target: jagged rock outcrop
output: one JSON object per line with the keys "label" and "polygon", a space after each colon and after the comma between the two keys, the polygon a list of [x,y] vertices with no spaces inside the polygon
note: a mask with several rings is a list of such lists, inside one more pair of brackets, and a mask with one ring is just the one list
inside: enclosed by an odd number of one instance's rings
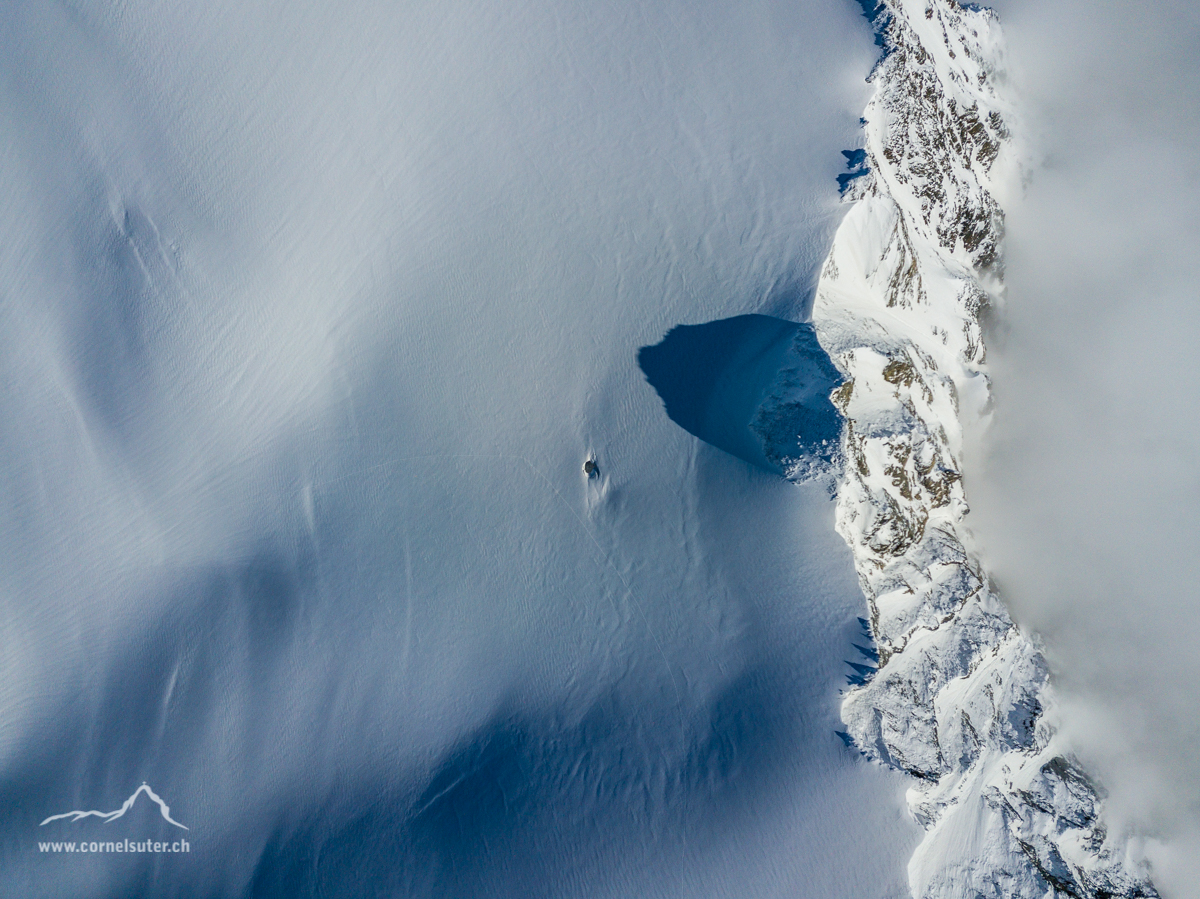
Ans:
{"label": "jagged rock outcrop", "polygon": [[948,0],[887,0],[868,10],[884,53],[871,77],[875,89],[863,117],[867,146],[849,157],[842,193],[853,204],[838,231],[820,280],[813,316],[819,339],[847,380],[832,396],[845,418],[837,504],[837,527],[853,551],[875,645],[862,650],[876,668],[857,660],[842,710],[846,740],[871,758],[911,773],[910,809],[927,833],[908,868],[912,890],[917,899],[1157,897],[1128,841],[1104,828],[1100,793],[1046,722],[1045,708],[1052,700],[1046,664],[1037,645],[1014,624],[973,551],[964,523],[968,510],[961,478],[964,424],[985,415],[990,397],[980,316],[1002,288],[1003,213],[994,195],[996,164],[1010,142],[1001,32],[995,14]]}

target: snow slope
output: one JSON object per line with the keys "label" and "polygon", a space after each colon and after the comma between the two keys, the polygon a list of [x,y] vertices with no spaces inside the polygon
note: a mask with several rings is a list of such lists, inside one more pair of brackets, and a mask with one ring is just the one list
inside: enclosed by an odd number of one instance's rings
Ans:
{"label": "snow slope", "polygon": [[1100,793],[1047,720],[1054,700],[1040,648],[1010,619],[972,547],[961,475],[964,432],[988,415],[989,387],[979,319],[1002,285],[1003,213],[995,198],[1012,110],[1005,96],[1004,42],[994,14],[947,0],[888,0],[872,11],[885,54],[871,77],[875,90],[864,115],[866,152],[848,155],[852,170],[843,181],[853,205],[839,228],[821,278],[812,318],[822,341],[848,379],[833,395],[846,418],[836,524],[852,549],[867,603],[879,666],[848,694],[841,710],[850,740],[866,755],[910,773],[909,808],[927,831],[908,868],[915,897],[1137,897],[1157,895],[1125,834],[1106,829]]}
{"label": "snow slope", "polygon": [[[703,445],[669,419],[636,359],[673,329],[751,313],[801,319],[843,209],[837,203],[838,150],[852,142],[874,48],[851,4],[473,3],[130,2],[104,5],[17,0],[0,19],[1,365],[2,530],[0,656],[0,894],[27,896],[722,896],[901,897],[905,862],[920,836],[903,809],[904,778],[846,753],[837,737],[837,693],[862,600],[828,499]],[[41,821],[66,809],[113,808],[145,780],[189,829],[187,856],[50,855],[35,840],[144,838],[176,829],[139,803],[118,821]]]}

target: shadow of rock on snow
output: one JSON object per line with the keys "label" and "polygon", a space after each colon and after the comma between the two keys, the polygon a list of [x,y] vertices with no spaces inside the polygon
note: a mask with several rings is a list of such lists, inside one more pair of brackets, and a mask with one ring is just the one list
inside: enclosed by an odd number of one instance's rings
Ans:
{"label": "shadow of rock on snow", "polygon": [[842,419],[830,400],[830,392],[841,383],[841,376],[817,340],[813,326],[752,313],[699,325],[681,325],[672,329],[660,343],[640,349],[638,362],[647,380],[658,393],[671,420],[700,439],[751,464],[772,472],[797,478],[828,466],[836,452]]}

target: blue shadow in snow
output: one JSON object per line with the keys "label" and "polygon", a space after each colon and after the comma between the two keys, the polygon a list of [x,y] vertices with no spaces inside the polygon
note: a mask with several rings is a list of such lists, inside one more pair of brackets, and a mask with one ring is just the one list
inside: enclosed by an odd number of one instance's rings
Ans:
{"label": "blue shadow in snow", "polygon": [[800,324],[765,315],[749,314],[698,325],[681,325],[672,329],[660,343],[640,349],[637,360],[646,378],[662,399],[668,418],[698,438],[768,472],[784,474],[792,461],[807,456],[829,461],[835,450],[842,422],[828,395],[843,379],[819,344],[811,324]]}
{"label": "blue shadow in snow", "polygon": [[870,170],[865,149],[857,149],[851,151],[843,150],[842,154],[846,157],[848,172],[836,176],[839,187],[839,194],[844,196],[854,181],[869,174]]}

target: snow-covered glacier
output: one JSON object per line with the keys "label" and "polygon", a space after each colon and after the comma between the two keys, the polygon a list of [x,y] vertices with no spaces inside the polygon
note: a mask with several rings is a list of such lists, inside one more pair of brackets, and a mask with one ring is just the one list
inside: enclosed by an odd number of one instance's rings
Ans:
{"label": "snow-covered glacier", "polygon": [[[0,895],[135,897],[904,897],[906,863],[921,835],[903,807],[904,775],[864,763],[838,740],[838,688],[859,632],[862,596],[824,484],[803,488],[701,442],[670,420],[637,355],[683,329],[755,314],[798,330],[844,208],[837,200],[840,149],[854,144],[876,50],[855,5],[638,3],[134,2],[102,5],[21,0],[0,16],[2,347],[3,549],[0,565]],[[188,853],[55,852],[64,842],[179,841]],[[804,390],[797,378],[765,386],[785,399]]]}

